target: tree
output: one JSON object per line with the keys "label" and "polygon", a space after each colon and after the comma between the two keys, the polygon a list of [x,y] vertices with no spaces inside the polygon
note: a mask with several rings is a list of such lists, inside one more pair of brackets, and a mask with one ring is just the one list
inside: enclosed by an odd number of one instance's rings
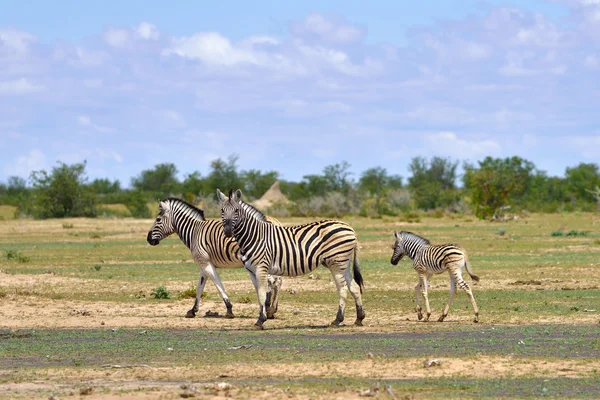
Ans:
{"label": "tree", "polygon": [[353,174],[348,170],[351,166],[347,161],[343,161],[341,164],[337,164],[326,166],[323,171],[323,177],[326,183],[327,189],[329,191],[334,191],[342,193],[347,194],[352,187],[352,183],[349,177]]}
{"label": "tree", "polygon": [[471,202],[474,206],[476,215],[480,218],[489,218],[502,206],[517,204],[525,195],[530,187],[533,172],[535,168],[534,164],[519,157],[515,156],[503,159],[488,157],[479,162],[479,168],[465,163],[464,186],[470,192]]}
{"label": "tree", "polygon": [[193,202],[195,197],[199,195],[205,195],[210,191],[207,187],[207,179],[202,177],[202,175],[197,171],[193,172],[193,173],[186,175],[181,185],[181,190],[183,195],[185,199],[191,203]]}
{"label": "tree", "polygon": [[95,194],[113,194],[121,191],[120,181],[116,180],[112,182],[108,179],[94,179],[90,185],[94,190]]}
{"label": "tree", "polygon": [[170,163],[163,163],[155,166],[154,169],[142,171],[138,177],[132,178],[131,184],[134,189],[152,193],[163,198],[165,198],[179,192],[180,184],[176,177],[178,171],[174,164]]}
{"label": "tree", "polygon": [[439,207],[448,206],[456,201],[456,193],[455,189],[456,173],[458,162],[452,162],[451,160],[438,157],[433,157],[429,162],[422,157],[416,157],[411,160],[409,167],[412,175],[409,179],[409,185],[418,208],[427,209],[434,209]]}
{"label": "tree", "polygon": [[258,170],[253,169],[246,171],[242,171],[240,179],[243,183],[244,193],[249,199],[255,199],[259,198],[278,180],[279,174],[277,171],[271,171],[264,173]]}
{"label": "tree", "polygon": [[565,176],[566,188],[569,197],[575,202],[585,202],[590,203],[593,201],[593,197],[589,191],[595,187],[600,185],[600,172],[597,164],[589,163],[580,163],[578,166],[570,168],[566,168]]}
{"label": "tree", "polygon": [[234,190],[242,188],[242,183],[237,168],[238,155],[230,155],[226,161],[221,160],[220,158],[211,162],[211,171],[207,178],[207,186],[210,192],[216,195],[216,189],[226,192],[230,189],[234,189]]}
{"label": "tree", "polygon": [[389,190],[398,189],[402,188],[402,178],[397,175],[388,175],[386,169],[381,167],[375,167],[366,170],[362,173],[358,183],[358,188],[362,191],[367,193],[375,197],[375,206],[379,214],[383,214],[385,210],[382,209],[381,200]]}
{"label": "tree", "polygon": [[60,162],[58,167],[54,167],[51,173],[41,170],[32,172],[30,178],[33,188],[33,201],[20,210],[36,218],[91,217],[96,217],[96,210],[93,192],[86,182],[85,171],[86,161],[71,165]]}

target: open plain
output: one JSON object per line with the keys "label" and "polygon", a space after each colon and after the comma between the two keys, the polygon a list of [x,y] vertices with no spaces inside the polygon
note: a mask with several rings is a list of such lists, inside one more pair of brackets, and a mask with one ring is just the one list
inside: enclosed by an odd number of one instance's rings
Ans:
{"label": "open plain", "polygon": [[[337,294],[328,271],[321,267],[308,276],[284,279],[277,319],[267,321],[263,332],[253,328],[258,312],[254,290],[245,269],[218,270],[232,303],[236,319],[224,319],[225,308],[214,285],[208,281],[197,318],[183,318],[194,301],[189,296],[199,275],[189,251],[175,235],[153,248],[145,240],[153,220],[129,219],[0,220],[0,398],[183,398],[224,398],[347,399],[376,397],[380,399],[498,397],[599,398],[600,390],[600,214],[527,214],[507,222],[480,221],[470,215],[422,215],[418,222],[404,222],[402,216],[373,219],[354,217],[342,218],[356,229],[361,247],[360,264],[365,283],[364,300],[367,315],[362,327],[352,326],[356,311],[349,295],[345,327],[329,328],[337,310]],[[467,250],[473,270],[482,280],[471,283],[480,311],[480,324],[472,324],[472,309],[465,293],[458,292],[445,323],[418,321],[414,312],[416,275],[406,258],[395,267],[390,264],[394,230],[409,230],[428,238],[434,243],[455,242]],[[430,293],[432,321],[436,321],[448,297],[448,273],[432,277]],[[171,296],[159,300],[151,294],[162,285]],[[283,224],[299,224],[308,219],[281,219]]]}

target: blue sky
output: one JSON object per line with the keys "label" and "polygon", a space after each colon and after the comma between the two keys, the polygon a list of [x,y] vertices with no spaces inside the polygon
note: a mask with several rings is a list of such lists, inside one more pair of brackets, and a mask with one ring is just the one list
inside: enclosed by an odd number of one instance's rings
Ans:
{"label": "blue sky", "polygon": [[197,170],[206,175],[212,160],[238,154],[240,169],[278,170],[284,179],[299,180],[306,174],[320,173],[324,166],[348,160],[356,177],[367,168],[379,166],[408,178],[407,166],[413,156],[440,156],[465,161],[520,155],[551,175],[563,176],[566,167],[600,159],[600,0],[475,1],[395,2],[389,1],[217,2],[179,1],[168,7],[160,1],[35,2],[0,2],[0,183],[12,176],[28,177],[32,170],[50,170],[59,161],[70,164],[87,160],[87,178],[110,178],[128,186],[131,178],[159,163],[175,163],[181,178]]}

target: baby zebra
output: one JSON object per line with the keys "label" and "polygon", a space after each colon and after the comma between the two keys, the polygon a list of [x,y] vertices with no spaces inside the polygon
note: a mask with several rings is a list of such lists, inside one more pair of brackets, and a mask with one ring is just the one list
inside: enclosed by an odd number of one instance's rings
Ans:
{"label": "baby zebra", "polygon": [[[240,258],[240,248],[234,240],[225,236],[221,220],[205,220],[203,211],[178,198],[169,198],[159,202],[159,213],[147,236],[147,240],[150,245],[157,246],[161,241],[175,232],[181,240],[190,250],[194,260],[200,269],[200,277],[198,282],[195,301],[193,307],[186,313],[186,318],[194,318],[197,312],[207,276],[214,282],[227,308],[226,318],[233,318],[232,306],[215,268],[243,268]],[[267,313],[269,319],[274,318],[278,303],[279,291],[282,281],[281,277],[268,276],[268,293],[267,300],[270,304]],[[250,213],[259,211],[244,202],[243,207],[247,208]],[[264,216],[264,220],[269,223],[279,223],[276,219]],[[250,277],[256,289],[257,281],[255,275],[249,271]]]}
{"label": "baby zebra", "polygon": [[431,313],[428,297],[428,282],[432,275],[448,271],[450,276],[450,294],[448,302],[444,309],[443,313],[437,321],[442,322],[448,314],[449,309],[455,295],[457,285],[467,293],[473,306],[475,316],[473,322],[478,323],[478,308],[469,285],[462,278],[463,266],[474,281],[479,281],[479,277],[471,273],[469,269],[468,260],[465,250],[455,244],[431,245],[429,240],[410,232],[402,231],[394,233],[395,241],[391,263],[396,266],[405,254],[413,261],[413,266],[419,277],[419,282],[415,288],[418,319],[422,321],[423,317],[420,302],[419,289],[423,296],[426,308],[425,322],[429,320]]}

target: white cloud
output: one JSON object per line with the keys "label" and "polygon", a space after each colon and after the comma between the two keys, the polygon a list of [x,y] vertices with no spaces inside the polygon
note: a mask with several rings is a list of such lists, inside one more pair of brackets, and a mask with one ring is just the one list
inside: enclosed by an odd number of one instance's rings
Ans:
{"label": "white cloud", "polygon": [[29,47],[32,42],[36,41],[36,37],[28,33],[12,29],[0,29],[0,51],[4,49],[8,49],[9,51],[21,54],[27,53],[29,51]]}
{"label": "white cloud", "polygon": [[231,66],[242,63],[259,64],[257,56],[250,51],[233,46],[227,38],[216,32],[210,32],[206,33],[198,33],[188,37],[184,37],[173,40],[172,47],[163,51],[163,55],[170,55],[174,54],[186,58],[199,60],[209,65],[222,66]]}
{"label": "white cloud", "polygon": [[104,64],[105,61],[109,58],[108,54],[101,51],[92,50],[81,47],[76,47],[75,52],[77,57],[69,62],[74,66],[83,67],[98,67]]}
{"label": "white cloud", "polygon": [[599,62],[597,58],[596,57],[592,55],[589,55],[585,57],[584,62],[584,66],[588,68],[593,69],[597,68],[599,66]]}
{"label": "white cloud", "polygon": [[129,42],[130,38],[130,34],[127,30],[111,27],[104,32],[103,38],[105,42],[110,46],[114,48],[122,48],[127,46]]}
{"label": "white cloud", "polygon": [[459,138],[456,133],[449,131],[444,131],[434,134],[427,135],[426,139],[429,145],[434,151],[432,154],[438,154],[444,156],[448,156],[459,159],[475,159],[489,155],[496,155],[500,153],[501,147],[499,143],[494,140],[488,139],[482,140],[470,139],[468,140]]}
{"label": "white cloud", "polygon": [[110,133],[115,132],[115,129],[109,127],[98,125],[93,123],[90,117],[86,115],[81,115],[76,118],[77,123],[82,127],[87,128],[89,128],[101,133]]}
{"label": "white cloud", "polygon": [[35,148],[29,151],[26,155],[18,156],[14,161],[4,164],[3,172],[6,177],[11,176],[28,177],[32,171],[38,171],[46,168],[46,156],[39,149]]}
{"label": "white cloud", "polygon": [[166,110],[161,113],[163,119],[168,123],[173,124],[180,127],[186,125],[185,121],[181,114],[175,111],[171,110]]}
{"label": "white cloud", "polygon": [[155,25],[151,24],[147,22],[142,22],[135,30],[136,37],[147,40],[156,40],[160,37],[160,33]]}
{"label": "white cloud", "polygon": [[314,35],[321,39],[329,42],[342,44],[355,42],[361,39],[365,34],[364,30],[355,25],[350,24],[338,18],[339,21],[333,21],[318,13],[311,13],[300,23],[292,24],[292,32],[296,35],[300,36],[309,35]]}
{"label": "white cloud", "polygon": [[31,82],[25,78],[15,80],[7,81],[0,81],[0,95],[20,95],[32,93],[39,92],[44,90],[44,86],[36,84]]}

